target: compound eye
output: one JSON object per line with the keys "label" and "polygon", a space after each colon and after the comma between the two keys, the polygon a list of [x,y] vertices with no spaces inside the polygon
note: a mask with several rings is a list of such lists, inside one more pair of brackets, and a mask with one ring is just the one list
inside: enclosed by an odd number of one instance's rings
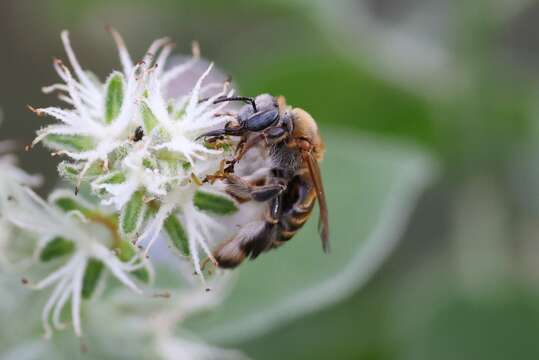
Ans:
{"label": "compound eye", "polygon": [[252,131],[260,131],[265,129],[271,126],[277,122],[279,118],[279,112],[276,110],[269,110],[267,111],[262,111],[254,114],[242,124],[247,130]]}

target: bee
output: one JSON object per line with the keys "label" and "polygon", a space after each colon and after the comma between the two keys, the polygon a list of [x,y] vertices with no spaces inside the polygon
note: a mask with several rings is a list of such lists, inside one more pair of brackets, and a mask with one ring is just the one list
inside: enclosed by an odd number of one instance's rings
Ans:
{"label": "bee", "polygon": [[[199,138],[212,138],[226,136],[240,137],[234,157],[224,177],[227,192],[241,202],[252,200],[267,204],[263,219],[256,220],[242,226],[235,235],[218,246],[214,251],[214,256],[220,268],[234,268],[243,262],[246,258],[255,259],[262,253],[278,247],[290,240],[305,223],[311,214],[316,200],[318,200],[320,211],[318,226],[324,252],[329,252],[329,229],[328,212],[319,164],[324,155],[325,147],[315,120],[304,109],[288,107],[284,97],[275,97],[269,94],[262,94],[255,98],[243,97],[229,97],[217,99],[215,103],[230,101],[241,101],[246,103],[238,112],[235,119],[225,124],[223,128],[203,134]],[[234,173],[233,167],[249,150],[256,147],[266,151],[270,166],[257,170],[263,180],[251,181]]]}

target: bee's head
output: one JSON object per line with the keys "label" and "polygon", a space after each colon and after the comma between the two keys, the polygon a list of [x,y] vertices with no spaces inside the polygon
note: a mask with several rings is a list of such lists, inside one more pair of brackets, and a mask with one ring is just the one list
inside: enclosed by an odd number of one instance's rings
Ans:
{"label": "bee's head", "polygon": [[262,94],[253,99],[255,100],[242,106],[238,113],[238,117],[240,120],[246,120],[250,117],[255,113],[265,112],[273,110],[279,107],[276,99],[272,95],[268,94]]}

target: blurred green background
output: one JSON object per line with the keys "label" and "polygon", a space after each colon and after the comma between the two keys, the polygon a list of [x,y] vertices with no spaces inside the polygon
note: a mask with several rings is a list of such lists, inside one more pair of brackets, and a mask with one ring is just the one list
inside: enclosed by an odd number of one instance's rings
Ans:
{"label": "blurred green background", "polygon": [[[200,1],[151,0],[145,1],[66,0],[0,1],[0,103],[5,119],[1,136],[29,143],[40,122],[24,106],[50,104],[50,97],[41,94],[40,87],[57,81],[50,64],[53,55],[64,57],[58,33],[69,28],[77,54],[85,66],[103,77],[119,65],[113,45],[104,29],[108,23],[121,31],[132,54],[142,54],[153,39],[167,34],[177,42],[177,51],[187,53],[192,39],[200,41],[203,54],[233,76],[245,96],[265,92],[285,95],[290,103],[307,109],[324,129],[333,128],[418,144],[439,160],[442,174],[421,198],[397,248],[367,285],[340,303],[282,325],[265,334],[230,345],[241,349],[254,359],[539,359],[539,125],[539,3],[529,0],[452,1],[448,0],[322,0]],[[42,150],[21,155],[22,167],[46,174],[49,186],[54,185],[56,163]]]}

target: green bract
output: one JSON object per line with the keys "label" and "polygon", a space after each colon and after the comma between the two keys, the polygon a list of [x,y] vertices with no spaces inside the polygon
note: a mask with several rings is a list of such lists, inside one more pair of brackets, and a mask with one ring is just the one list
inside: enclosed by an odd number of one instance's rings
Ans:
{"label": "green bract", "polygon": [[90,299],[96,287],[102,273],[103,269],[103,264],[100,260],[90,259],[87,264],[83,279],[82,290],[82,297],[85,299]]}
{"label": "green bract", "polygon": [[107,174],[97,179],[96,178],[95,184],[119,184],[124,182],[125,180],[125,175],[123,172],[119,171],[112,171]]}
{"label": "green bract", "polygon": [[[137,256],[137,250],[133,244],[129,241],[121,241],[117,248],[115,249],[119,259],[124,262],[131,261],[133,257]],[[150,281],[150,275],[148,269],[144,268],[133,270],[132,274],[136,277],[142,282],[147,283]]]}
{"label": "green bract", "polygon": [[136,233],[140,227],[144,219],[147,207],[144,201],[144,194],[141,190],[134,192],[131,198],[127,203],[122,209],[120,216],[120,229],[123,234],[127,236],[130,236]]}
{"label": "green bract", "polygon": [[175,215],[171,215],[165,220],[164,227],[169,239],[174,247],[179,250],[181,254],[185,256],[189,255],[189,248],[187,236],[183,227],[181,223]]}
{"label": "green bract", "polygon": [[69,135],[51,134],[46,136],[44,143],[49,147],[55,150],[62,151],[78,152],[82,152],[89,151],[95,148],[96,144],[93,138],[88,136],[78,135]]}
{"label": "green bract", "polygon": [[141,113],[143,118],[144,126],[146,133],[149,133],[157,126],[158,122],[157,118],[154,115],[145,103],[141,107]]}
{"label": "green bract", "polygon": [[99,162],[95,162],[91,164],[91,165],[84,174],[82,174],[83,166],[80,164],[73,163],[68,161],[62,161],[58,166],[58,171],[60,176],[66,179],[76,183],[80,179],[86,181],[90,181],[103,174],[103,164]]}
{"label": "green bract", "polygon": [[48,242],[42,250],[40,254],[40,260],[46,262],[54,259],[60,257],[70,254],[74,251],[75,247],[74,241],[67,240],[61,237],[56,237]]}
{"label": "green bract", "polygon": [[232,213],[238,210],[236,204],[230,199],[222,195],[218,195],[208,192],[199,190],[195,194],[194,199],[194,203],[197,208],[219,215],[227,215]]}
{"label": "green bract", "polygon": [[125,82],[124,77],[121,73],[117,72],[113,72],[109,78],[106,85],[107,93],[106,92],[105,111],[105,122],[110,124],[116,119],[120,112],[123,103]]}
{"label": "green bract", "polygon": [[91,210],[89,209],[76,199],[70,196],[65,196],[59,197],[54,199],[54,204],[61,209],[67,212],[72,211],[80,211],[83,215],[87,216],[91,214]]}

